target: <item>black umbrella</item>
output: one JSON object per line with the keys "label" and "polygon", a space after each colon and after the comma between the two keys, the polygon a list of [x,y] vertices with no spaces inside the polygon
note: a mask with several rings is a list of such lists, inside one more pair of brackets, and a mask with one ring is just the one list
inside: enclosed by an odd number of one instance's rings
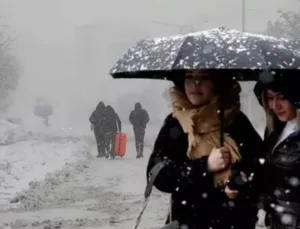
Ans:
{"label": "black umbrella", "polygon": [[256,80],[258,75],[256,73],[261,70],[296,69],[300,70],[300,41],[292,41],[285,39],[279,39],[272,37],[241,32],[234,30],[219,28],[185,35],[181,35],[143,40],[139,42],[125,53],[117,62],[111,70],[110,74],[115,78],[146,78],[171,79],[174,75],[174,71],[190,69],[213,69],[238,72],[242,70],[243,76],[240,80]]}

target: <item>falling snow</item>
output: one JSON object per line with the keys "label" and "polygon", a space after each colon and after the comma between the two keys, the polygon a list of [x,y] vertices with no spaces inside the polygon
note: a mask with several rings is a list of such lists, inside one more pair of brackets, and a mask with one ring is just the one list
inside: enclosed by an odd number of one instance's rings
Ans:
{"label": "falling snow", "polygon": [[281,218],[281,222],[285,225],[289,225],[292,224],[293,220],[292,216],[288,214],[283,214]]}
{"label": "falling snow", "polygon": [[299,182],[299,178],[295,177],[292,177],[289,179],[289,183],[293,186],[295,187],[299,186],[300,180]]}
{"label": "falling snow", "polygon": [[282,213],[284,211],[284,207],[280,206],[276,206],[275,209],[278,213]]}
{"label": "falling snow", "polygon": [[120,58],[111,71],[112,74],[123,73],[136,73],[135,77],[138,77],[137,72],[152,71],[168,71],[176,69],[257,69],[261,70],[270,69],[281,69],[285,68],[292,69],[300,69],[300,54],[297,50],[300,44],[300,41],[291,41],[284,39],[278,39],[271,37],[241,32],[222,28],[209,30],[190,34],[143,40],[139,42]]}
{"label": "falling snow", "polygon": [[264,158],[261,158],[260,157],[259,162],[262,166],[265,162],[265,159]]}

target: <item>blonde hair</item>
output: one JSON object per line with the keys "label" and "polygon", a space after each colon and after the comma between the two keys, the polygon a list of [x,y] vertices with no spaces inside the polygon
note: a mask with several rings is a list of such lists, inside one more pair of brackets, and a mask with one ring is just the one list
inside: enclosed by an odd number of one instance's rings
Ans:
{"label": "blonde hair", "polygon": [[[266,96],[266,91],[264,90],[263,89],[261,97],[262,99],[262,105],[266,115],[266,126],[269,134],[275,130],[275,124],[276,120],[280,121],[278,119],[272,110],[269,108]],[[300,128],[300,110],[296,109],[293,104],[293,106],[296,111],[297,127],[298,131]]]}

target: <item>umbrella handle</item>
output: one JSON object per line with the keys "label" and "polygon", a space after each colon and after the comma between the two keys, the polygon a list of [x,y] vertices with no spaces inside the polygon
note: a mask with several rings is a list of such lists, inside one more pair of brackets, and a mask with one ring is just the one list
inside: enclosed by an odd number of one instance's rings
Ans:
{"label": "umbrella handle", "polygon": [[224,109],[223,104],[220,98],[219,106],[219,110],[220,126],[220,146],[223,147],[224,145]]}

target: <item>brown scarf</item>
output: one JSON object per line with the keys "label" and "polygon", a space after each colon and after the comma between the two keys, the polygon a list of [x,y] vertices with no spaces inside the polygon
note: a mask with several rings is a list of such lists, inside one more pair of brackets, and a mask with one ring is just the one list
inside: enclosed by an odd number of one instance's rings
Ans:
{"label": "brown scarf", "polygon": [[[219,105],[217,96],[210,103],[197,109],[188,101],[186,95],[173,88],[170,93],[173,107],[173,117],[177,119],[183,128],[184,132],[188,134],[188,143],[187,156],[193,160],[205,156],[209,156],[212,151],[220,148],[220,119],[218,113]],[[239,150],[234,140],[227,134],[224,135],[224,146],[230,150],[231,158],[231,164],[222,171],[215,173],[214,180],[215,187],[224,187],[225,182],[229,179],[232,164],[240,160],[240,155]],[[240,110],[238,106],[232,106],[231,109],[225,109],[224,116],[225,128],[233,120]]]}

